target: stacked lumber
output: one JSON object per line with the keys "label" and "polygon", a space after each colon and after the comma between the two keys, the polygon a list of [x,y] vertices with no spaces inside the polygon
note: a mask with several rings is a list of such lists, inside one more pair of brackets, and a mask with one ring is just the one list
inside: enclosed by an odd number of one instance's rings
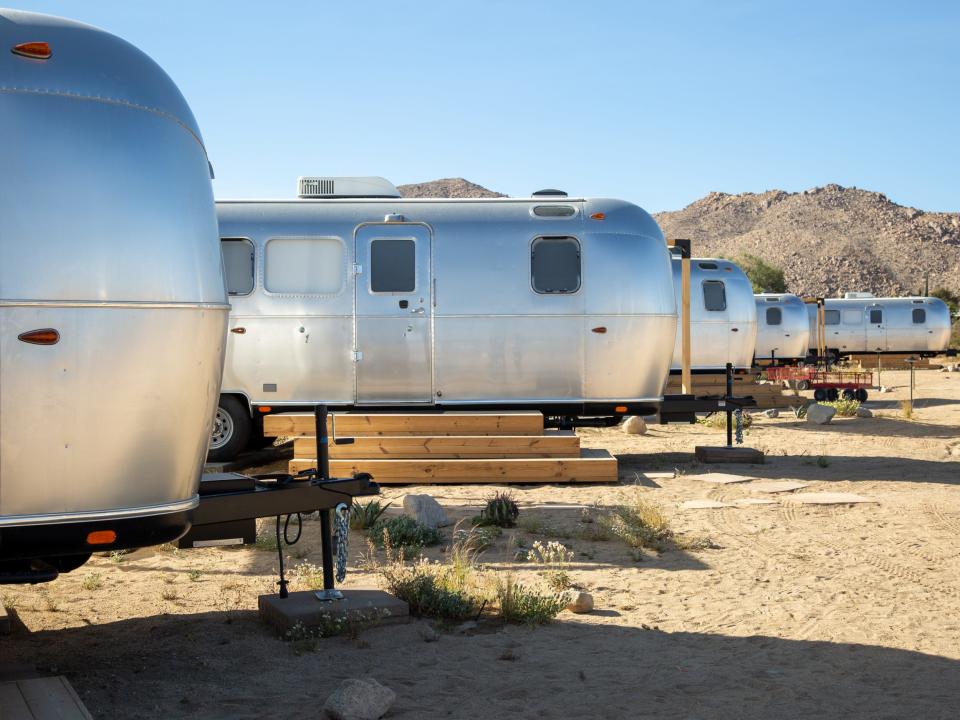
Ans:
{"label": "stacked lumber", "polygon": [[[930,358],[920,358],[907,352],[901,354],[884,354],[879,356],[879,366],[881,370],[908,370],[911,365],[905,361],[910,357],[917,358],[913,364],[915,369],[940,369],[943,365],[932,363]],[[849,356],[849,362],[865,370],[874,370],[878,368],[878,354],[857,354]]]}
{"label": "stacked lumber", "polygon": [[[381,413],[333,413],[328,418],[330,473],[336,477],[348,477],[357,472],[368,472],[382,484],[617,482],[617,460],[605,451],[581,449],[578,436],[570,431],[544,430],[542,413],[451,412],[424,414]],[[317,446],[313,415],[307,412],[267,415],[264,419],[264,435],[294,437],[294,458],[289,463],[289,471],[293,473],[316,466]]]}
{"label": "stacked lumber", "polygon": [[[752,396],[757,400],[757,409],[768,409],[772,408],[783,409],[805,405],[810,400],[798,394],[796,390],[787,389],[781,383],[759,382],[757,374],[734,375],[733,396]],[[726,394],[726,373],[708,373],[692,375],[694,396],[721,397]],[[667,394],[677,394],[681,392],[681,382],[679,376],[671,375],[667,387]]]}

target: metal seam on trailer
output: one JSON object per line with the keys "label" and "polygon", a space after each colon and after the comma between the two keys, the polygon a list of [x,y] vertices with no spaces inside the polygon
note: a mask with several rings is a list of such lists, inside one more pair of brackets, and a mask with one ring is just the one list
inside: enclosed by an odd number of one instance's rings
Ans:
{"label": "metal seam on trailer", "polygon": [[162,302],[140,301],[77,301],[59,300],[53,301],[0,299],[0,307],[42,307],[65,308],[133,308],[156,309],[213,309],[230,310],[230,304],[202,302]]}
{"label": "metal seam on trailer", "polygon": [[0,518],[0,528],[7,526],[28,526],[58,524],[95,521],[105,521],[135,517],[164,515],[187,511],[194,509],[199,505],[199,494],[185,500],[167,504],[114,509],[105,511],[91,511],[71,513],[67,512],[51,514],[33,515],[5,515]]}

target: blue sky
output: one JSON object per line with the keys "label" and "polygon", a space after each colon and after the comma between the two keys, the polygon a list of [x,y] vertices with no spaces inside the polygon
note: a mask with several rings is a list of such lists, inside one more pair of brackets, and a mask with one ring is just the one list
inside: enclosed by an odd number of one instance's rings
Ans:
{"label": "blue sky", "polygon": [[678,209],[710,191],[799,190],[832,182],[884,192],[895,201],[929,210],[960,210],[960,2],[777,1],[575,2],[553,1],[279,2],[273,4],[214,0],[157,2],[36,0],[17,7],[67,16],[102,27],[136,44],[158,61],[180,86],[197,116],[216,170],[217,197],[293,196],[297,175],[383,175],[398,184],[458,175],[513,196],[557,186],[574,194],[622,197],[652,210]]}

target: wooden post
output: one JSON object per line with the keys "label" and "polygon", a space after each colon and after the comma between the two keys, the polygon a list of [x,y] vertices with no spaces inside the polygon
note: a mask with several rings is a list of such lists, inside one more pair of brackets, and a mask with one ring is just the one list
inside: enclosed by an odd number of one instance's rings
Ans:
{"label": "wooden post", "polygon": [[691,370],[690,297],[690,278],[691,244],[689,240],[681,239],[670,239],[667,246],[680,248],[681,268],[681,305],[679,309],[681,322],[681,393],[686,394],[693,394]]}

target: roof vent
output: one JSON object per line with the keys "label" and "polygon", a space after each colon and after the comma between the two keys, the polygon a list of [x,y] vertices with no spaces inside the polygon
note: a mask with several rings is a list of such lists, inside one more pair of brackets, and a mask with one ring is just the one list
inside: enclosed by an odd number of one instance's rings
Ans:
{"label": "roof vent", "polygon": [[846,292],[844,295],[844,299],[866,299],[875,297],[873,293],[867,292]]}
{"label": "roof vent", "polygon": [[542,189],[532,193],[532,197],[566,197],[569,195],[564,191],[556,189]]}
{"label": "roof vent", "polygon": [[312,177],[300,176],[298,180],[298,198],[397,198],[401,197],[396,187],[389,181],[381,177]]}

